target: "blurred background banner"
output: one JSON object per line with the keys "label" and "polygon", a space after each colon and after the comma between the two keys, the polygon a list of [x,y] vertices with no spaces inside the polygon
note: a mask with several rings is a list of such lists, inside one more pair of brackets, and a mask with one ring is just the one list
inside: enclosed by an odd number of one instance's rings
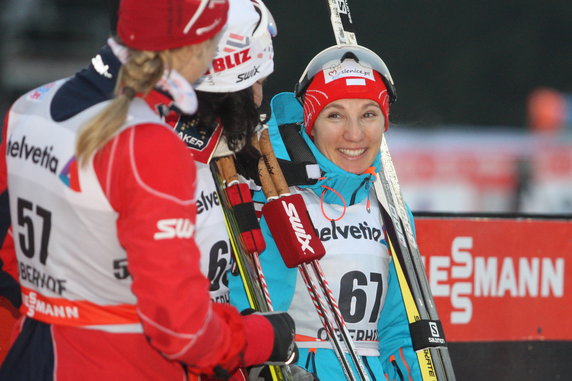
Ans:
{"label": "blurred background banner", "polygon": [[[360,42],[380,54],[390,68],[397,87],[398,100],[392,108],[391,127],[387,135],[406,199],[414,210],[468,212],[572,213],[572,158],[572,2],[564,0],[479,2],[463,0],[447,0],[432,2],[417,0],[394,0],[374,1],[354,0],[351,4],[353,22]],[[0,111],[3,116],[16,97],[40,84],[71,75],[90,63],[92,57],[113,30],[114,18],[110,11],[119,0],[1,0],[0,6]],[[308,61],[320,50],[335,43],[325,2],[321,0],[266,0],[267,5],[277,20],[279,33],[275,40],[275,72],[267,81],[266,96],[291,90]]]}
{"label": "blurred background banner", "polygon": [[443,129],[400,129],[396,127],[388,133],[388,140],[404,196],[411,209],[415,211],[442,211],[468,213],[496,212],[546,214],[572,214],[572,140],[566,136],[502,128],[490,129],[469,128],[465,127]]}

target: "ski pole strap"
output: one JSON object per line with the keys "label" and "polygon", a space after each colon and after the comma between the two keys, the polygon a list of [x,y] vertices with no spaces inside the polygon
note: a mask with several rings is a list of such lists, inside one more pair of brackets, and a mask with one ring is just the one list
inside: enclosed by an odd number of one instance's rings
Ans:
{"label": "ski pole strap", "polygon": [[309,185],[315,184],[321,176],[321,171],[318,164],[316,164],[309,162],[295,162],[282,159],[277,159],[279,165],[283,173],[288,186]]}
{"label": "ski pole strap", "polygon": [[284,176],[289,186],[302,185],[308,185],[315,184],[321,176],[321,171],[314,155],[300,134],[301,124],[299,123],[282,124],[278,127],[282,140],[290,158],[290,161],[286,160],[278,159],[279,164],[284,174]]}
{"label": "ski pole strap", "polygon": [[419,320],[409,324],[409,325],[413,347],[415,351],[426,349],[430,347],[447,347],[447,346],[442,325],[440,320]]}
{"label": "ski pole strap", "polygon": [[261,253],[265,248],[265,243],[260,228],[254,207],[249,186],[243,183],[239,183],[231,186],[226,189],[226,193],[235,215],[239,230],[249,253]]}
{"label": "ski pole strap", "polygon": [[239,183],[233,156],[228,156],[217,159],[217,165],[226,183],[226,187],[225,192],[235,217],[239,232],[242,237],[246,248],[249,253],[261,253],[265,248],[265,244],[256,215],[251,193],[248,185],[243,183]]}

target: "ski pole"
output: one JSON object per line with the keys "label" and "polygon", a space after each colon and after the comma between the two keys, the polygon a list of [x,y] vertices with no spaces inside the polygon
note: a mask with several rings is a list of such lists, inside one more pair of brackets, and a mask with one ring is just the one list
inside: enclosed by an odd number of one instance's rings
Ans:
{"label": "ski pole", "polygon": [[[341,335],[349,355],[356,367],[360,379],[368,380],[367,373],[361,359],[357,354],[356,348],[341,314],[339,307],[327,282],[318,260],[325,252],[321,243],[315,235],[314,230],[303,200],[300,195],[291,195],[283,174],[280,168],[269,139],[268,129],[264,129],[260,135],[259,144],[262,157],[268,168],[268,172],[280,198],[288,199],[289,202],[282,201],[282,206],[274,207],[278,204],[266,204],[262,211],[272,209],[271,215],[279,215],[285,209],[290,222],[295,224],[295,233],[291,239],[296,240],[306,246],[315,255],[309,255],[305,252],[293,259],[288,252],[297,252],[297,248],[289,248],[288,239],[284,240],[277,239],[278,232],[282,237],[285,231],[273,232],[278,247],[281,248],[280,242],[285,243],[284,249],[280,250],[287,266],[292,267],[298,266],[322,322],[335,348],[335,352],[347,377],[352,380],[355,378],[337,337],[336,333],[329,327],[332,325],[327,315],[321,298],[317,292],[316,287],[308,273],[308,263],[312,269],[327,303],[330,312]],[[319,255],[314,253],[310,244],[310,232],[314,234],[315,242],[323,252]],[[268,226],[273,230],[271,226],[276,226],[267,218]],[[301,223],[305,216],[307,224]]]}
{"label": "ski pole", "polygon": [[[267,288],[263,278],[262,269],[253,263],[253,257],[258,254],[249,255],[249,251],[245,243],[229,196],[230,187],[234,186],[235,193],[242,197],[248,202],[248,200],[252,201],[249,189],[240,189],[239,185],[247,185],[238,183],[238,178],[234,164],[234,157],[227,156],[216,160],[211,163],[211,168],[220,200],[226,225],[234,256],[250,307],[257,311],[264,312],[272,311],[272,306]],[[287,367],[281,367],[270,365],[269,369],[273,381],[293,381],[291,373]],[[253,206],[251,211],[254,213]]]}
{"label": "ski pole", "polygon": [[[407,301],[406,308],[411,328],[421,332],[420,336],[429,336],[425,333],[430,331],[433,341],[439,341],[436,345],[430,344],[429,339],[422,348],[415,348],[424,380],[440,380],[455,381],[455,376],[441,326],[416,242],[399,186],[396,173],[385,137],[383,137],[381,145],[382,170],[378,175],[374,184],[376,195],[381,206],[384,225],[394,233],[389,240],[393,258],[397,258],[396,265],[400,280],[400,284]],[[348,0],[327,0],[329,8],[332,26],[337,44],[357,44],[357,40],[353,31],[353,23],[349,9]],[[381,200],[386,200],[386,206]],[[387,213],[383,213],[384,208]]]}
{"label": "ski pole", "polygon": [[[244,240],[244,235],[247,234],[248,240],[246,248],[254,267],[255,278],[264,296],[266,303],[265,309],[269,311],[273,311],[273,307],[268,289],[259,259],[260,252],[264,250],[265,244],[259,229],[258,223],[252,206],[252,200],[249,188],[246,184],[239,184],[239,182],[234,160],[230,155],[217,160],[217,164],[223,176],[226,186],[226,193],[234,207],[240,207],[244,210],[243,204],[249,208],[250,213],[246,213],[243,223],[246,227],[241,229],[241,235]],[[240,219],[236,219],[238,223],[240,229]]]}

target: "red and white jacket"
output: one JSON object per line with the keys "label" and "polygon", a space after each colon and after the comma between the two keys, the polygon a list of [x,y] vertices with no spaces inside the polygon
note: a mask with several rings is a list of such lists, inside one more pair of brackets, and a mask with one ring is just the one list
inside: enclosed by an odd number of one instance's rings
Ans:
{"label": "red and white jacket", "polygon": [[26,318],[49,324],[54,353],[53,380],[75,379],[79,373],[85,381],[92,379],[184,379],[186,372],[181,363],[196,372],[212,374],[217,366],[227,369],[264,362],[272,350],[272,328],[266,319],[255,315],[243,317],[232,307],[210,302],[209,283],[200,267],[200,254],[195,241],[195,223],[196,219],[195,186],[196,168],[187,148],[170,128],[140,99],[133,100],[126,122],[118,133],[83,167],[78,166],[74,153],[78,130],[103,109],[109,102],[101,102],[63,121],[54,121],[51,116],[52,97],[65,82],[59,81],[31,91],[16,101],[7,117],[0,157],[0,185],[7,183],[10,194],[10,208],[23,297],[22,312]]}

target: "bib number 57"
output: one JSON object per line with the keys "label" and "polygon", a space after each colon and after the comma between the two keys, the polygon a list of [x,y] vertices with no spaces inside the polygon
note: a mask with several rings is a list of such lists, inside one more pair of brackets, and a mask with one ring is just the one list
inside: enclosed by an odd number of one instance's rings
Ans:
{"label": "bib number 57", "polygon": [[39,259],[40,263],[45,265],[48,257],[48,243],[52,225],[51,218],[52,213],[38,205],[34,205],[32,202],[18,197],[17,202],[17,222],[20,227],[24,229],[24,233],[18,233],[18,242],[21,250],[24,255],[29,258],[33,258],[37,251],[35,229],[40,228]]}

